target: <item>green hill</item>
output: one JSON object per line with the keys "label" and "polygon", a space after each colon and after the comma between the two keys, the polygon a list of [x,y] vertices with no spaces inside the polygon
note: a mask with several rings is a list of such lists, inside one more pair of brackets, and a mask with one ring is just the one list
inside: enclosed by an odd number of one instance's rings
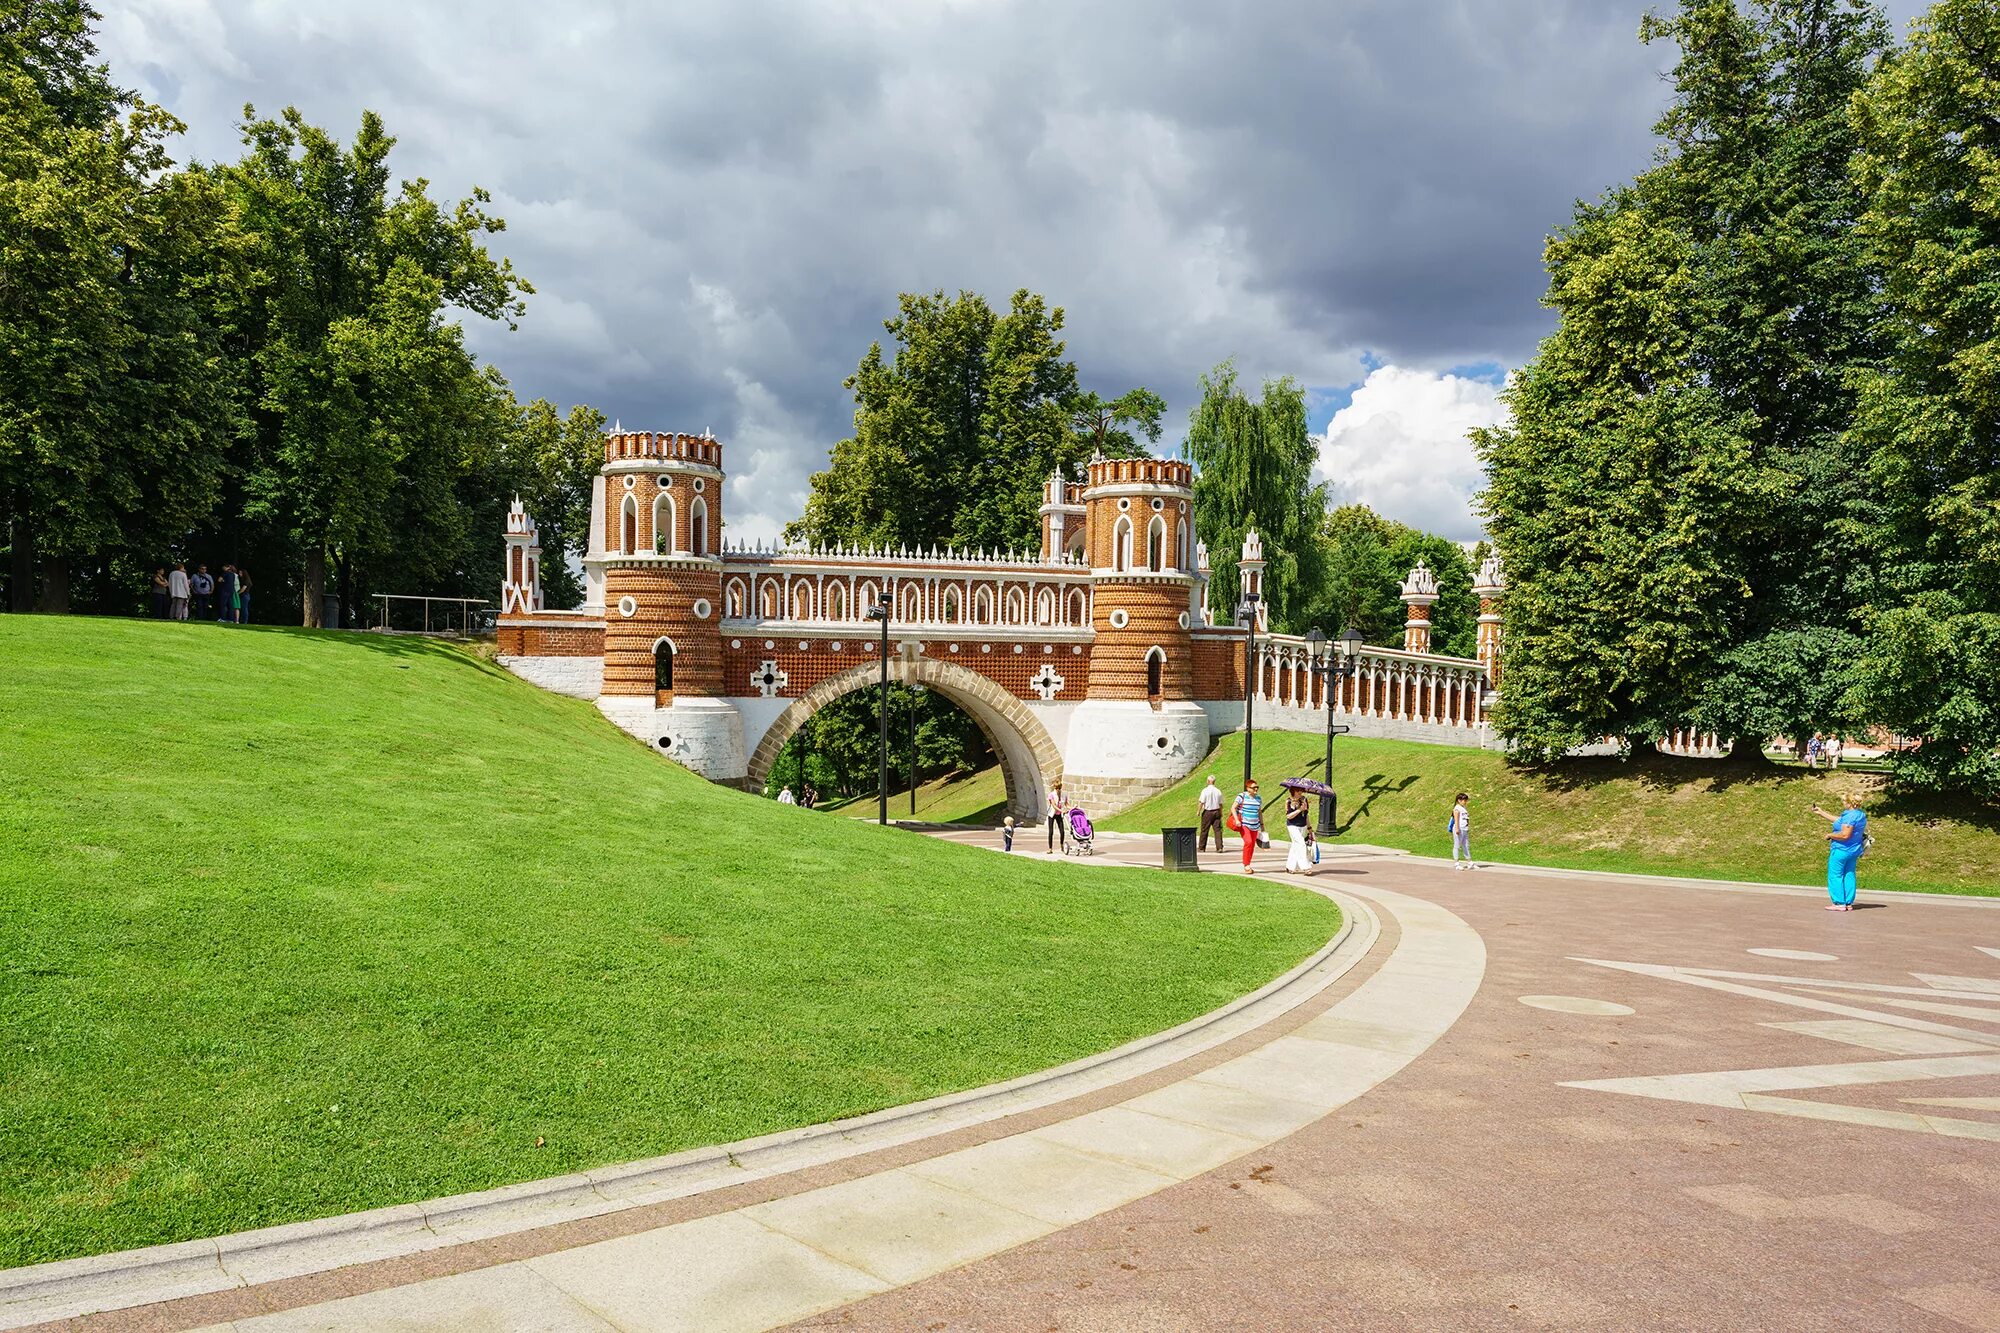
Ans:
{"label": "green hill", "polygon": [[541,692],[454,648],[414,639],[183,624],[0,617],[0,1007],[0,1266],[217,1233],[518,1181],[853,1114],[1051,1066],[1180,1022],[1261,984],[1325,942],[1338,920],[1325,900],[1279,885],[1016,860],[721,790],[646,751],[580,703]]}
{"label": "green hill", "polygon": [[[1809,813],[1813,803],[1837,809],[1845,793],[1861,795],[1875,845],[1861,861],[1861,887],[1981,895],[2000,894],[2000,812],[1988,807],[1934,804],[1888,797],[1879,776],[1788,767],[1739,765],[1658,755],[1573,761],[1549,770],[1511,766],[1499,753],[1343,736],[1333,745],[1342,839],[1439,856],[1451,854],[1446,821],[1456,791],[1472,795],[1474,853],[1481,860],[1601,870],[1823,885],[1826,824]],[[1169,824],[1193,824],[1196,793],[1211,771],[1230,795],[1241,787],[1242,736],[1228,735],[1198,770],[1176,787],[1101,823],[1107,828],[1147,831]],[[1273,784],[1322,758],[1324,737],[1289,733],[1258,733],[1253,753],[1266,798],[1283,797]]]}

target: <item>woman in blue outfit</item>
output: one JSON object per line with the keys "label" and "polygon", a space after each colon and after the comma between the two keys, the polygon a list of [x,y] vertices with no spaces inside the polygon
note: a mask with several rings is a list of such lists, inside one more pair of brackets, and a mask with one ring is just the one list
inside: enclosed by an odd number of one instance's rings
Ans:
{"label": "woman in blue outfit", "polygon": [[1852,911],[1857,891],[1856,870],[1858,861],[1865,851],[1867,842],[1867,815],[1850,800],[1839,814],[1830,813],[1816,804],[1812,808],[1814,813],[1830,822],[1831,830],[1827,835],[1829,847],[1827,870],[1827,881],[1830,900],[1827,911]]}

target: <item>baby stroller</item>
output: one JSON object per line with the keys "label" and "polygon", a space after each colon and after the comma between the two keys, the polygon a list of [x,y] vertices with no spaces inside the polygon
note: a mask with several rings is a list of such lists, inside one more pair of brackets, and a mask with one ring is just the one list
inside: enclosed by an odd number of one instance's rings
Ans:
{"label": "baby stroller", "polygon": [[1081,807],[1072,805],[1068,813],[1070,838],[1065,847],[1067,854],[1080,855],[1094,855],[1092,824]]}

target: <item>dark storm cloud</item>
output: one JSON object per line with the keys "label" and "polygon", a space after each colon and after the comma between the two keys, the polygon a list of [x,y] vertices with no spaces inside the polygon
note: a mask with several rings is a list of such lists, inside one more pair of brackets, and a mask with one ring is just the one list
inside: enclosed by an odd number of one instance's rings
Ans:
{"label": "dark storm cloud", "polygon": [[271,112],[290,102],[344,137],[371,106],[401,139],[394,164],[453,198],[483,184],[509,225],[498,245],[538,287],[520,331],[473,329],[472,342],[527,395],[594,403],[631,426],[715,430],[729,445],[736,535],[768,535],[799,508],[806,478],[848,426],[852,406],[839,386],[904,289],[973,288],[998,301],[1025,285],[1067,308],[1070,350],[1097,387],[1153,386],[1174,403],[1173,438],[1202,370],[1231,355],[1251,378],[1288,372],[1319,388],[1358,382],[1366,351],[1417,369],[1524,358],[1542,332],[1540,243],[1578,196],[1593,196],[1646,164],[1666,53],[1636,42],[1641,3],[1620,0],[1510,0],[1433,4],[797,4],[648,6],[640,4],[213,4],[199,0],[134,0],[106,10],[105,49],[117,70],[188,120],[195,155],[233,156],[233,120],[245,100]]}

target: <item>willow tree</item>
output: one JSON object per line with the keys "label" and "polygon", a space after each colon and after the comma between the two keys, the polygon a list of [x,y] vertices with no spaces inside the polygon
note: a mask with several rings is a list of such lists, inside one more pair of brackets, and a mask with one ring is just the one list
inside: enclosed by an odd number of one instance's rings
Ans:
{"label": "willow tree", "polygon": [[1254,402],[1240,387],[1234,363],[1224,362],[1201,380],[1201,398],[1191,414],[1184,455],[1196,465],[1195,498],[1197,536],[1208,546],[1212,568],[1211,605],[1220,619],[1228,619],[1240,591],[1240,552],[1246,533],[1254,527],[1262,538],[1266,561],[1264,587],[1272,627],[1282,632],[1301,630],[1322,594],[1325,558],[1319,534],[1327,506],[1325,485],[1311,481],[1318,454],[1308,429],[1303,387],[1289,377],[1267,381]]}

